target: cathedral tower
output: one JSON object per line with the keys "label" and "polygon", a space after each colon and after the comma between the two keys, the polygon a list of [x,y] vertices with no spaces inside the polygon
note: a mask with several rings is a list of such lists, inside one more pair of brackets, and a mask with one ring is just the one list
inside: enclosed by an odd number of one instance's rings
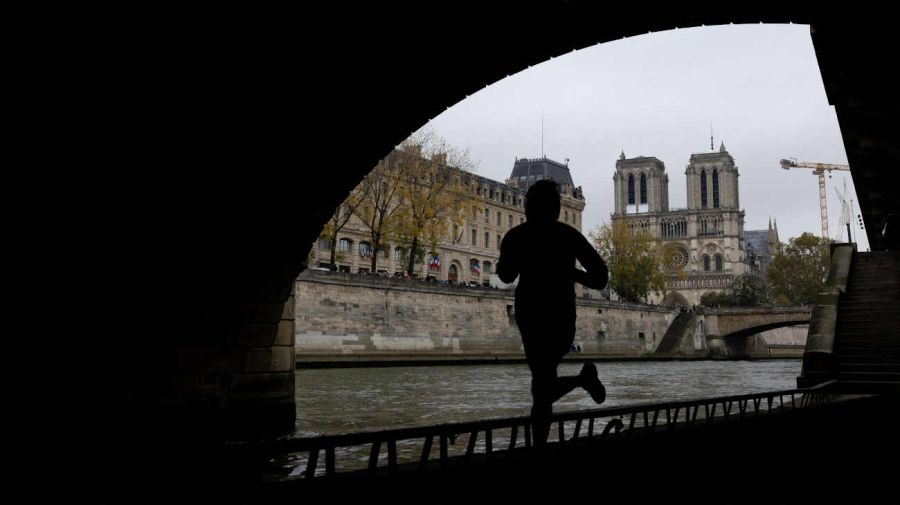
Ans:
{"label": "cathedral tower", "polygon": [[639,157],[627,159],[623,151],[616,163],[616,171],[613,178],[615,191],[615,214],[620,215],[640,213],[656,213],[668,211],[668,176],[665,171],[664,163],[655,157]]}
{"label": "cathedral tower", "polygon": [[733,158],[725,149],[723,142],[718,153],[708,153],[692,154],[685,172],[687,177],[688,209],[694,210],[711,209],[739,209],[738,171]]}

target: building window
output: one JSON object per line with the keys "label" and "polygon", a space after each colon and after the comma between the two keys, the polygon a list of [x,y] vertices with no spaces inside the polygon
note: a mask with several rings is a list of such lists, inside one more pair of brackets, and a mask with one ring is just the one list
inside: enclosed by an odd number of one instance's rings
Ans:
{"label": "building window", "polygon": [[338,250],[341,252],[349,253],[351,251],[352,247],[352,240],[346,238],[342,238],[341,240],[340,238]]}
{"label": "building window", "polygon": [[513,217],[514,216],[510,215],[508,217],[508,227],[511,228],[513,227]]}
{"label": "building window", "polygon": [[366,258],[371,258],[373,255],[373,250],[369,242],[361,242],[359,245],[359,253],[361,257]]}
{"label": "building window", "polygon": [[490,210],[489,208],[485,208],[484,211],[484,220],[485,224],[489,224],[490,214]]}
{"label": "building window", "polygon": [[319,249],[324,250],[330,250],[332,246],[331,245],[331,241],[329,238],[325,237],[320,237],[319,242]]}
{"label": "building window", "polygon": [[720,271],[723,270],[723,260],[721,255],[716,255],[715,258],[715,267],[716,271]]}
{"label": "building window", "polygon": [[484,232],[484,240],[483,247],[487,248],[490,247],[489,242],[489,232],[485,231],[487,232]]}
{"label": "building window", "polygon": [[471,245],[475,246],[476,244],[477,246],[477,229],[472,228],[471,233]]}
{"label": "building window", "polygon": [[704,255],[703,257],[704,271],[710,271],[710,258],[708,255]]}
{"label": "building window", "polygon": [[569,219],[569,216],[568,211],[564,211],[564,222],[567,223],[568,223]]}
{"label": "building window", "polygon": [[397,261],[402,261],[403,259],[405,250],[402,248],[395,248],[394,251],[394,260]]}
{"label": "building window", "polygon": [[483,266],[484,273],[487,275],[491,275],[492,263],[488,261],[484,261]]}
{"label": "building window", "polygon": [[634,178],[632,174],[629,174],[627,183],[628,197],[628,204],[631,205],[635,204],[635,195]]}
{"label": "building window", "polygon": [[501,243],[502,239],[502,237],[499,233],[496,237],[497,238],[496,245],[497,249],[500,250]]}
{"label": "building window", "polygon": [[480,277],[481,273],[480,272],[480,262],[476,259],[470,259],[470,273],[474,276]]}
{"label": "building window", "polygon": [[701,208],[707,208],[707,190],[706,175],[705,170],[702,170],[700,175],[701,197]]}
{"label": "building window", "polygon": [[379,258],[387,260],[389,256],[389,252],[388,249],[384,248],[379,248],[378,251]]}
{"label": "building window", "polygon": [[501,217],[503,215],[499,212],[497,212],[496,219],[496,224],[497,226],[501,226],[502,225],[502,221]]}
{"label": "building window", "polygon": [[719,208],[719,185],[718,172],[714,168],[712,175],[713,199],[713,208]]}
{"label": "building window", "polygon": [[642,173],[640,179],[640,204],[647,204],[647,184],[646,175]]}

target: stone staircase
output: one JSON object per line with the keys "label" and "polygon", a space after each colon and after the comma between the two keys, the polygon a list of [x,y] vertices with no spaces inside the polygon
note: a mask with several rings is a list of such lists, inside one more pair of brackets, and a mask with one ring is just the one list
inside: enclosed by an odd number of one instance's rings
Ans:
{"label": "stone staircase", "polygon": [[847,290],[839,305],[835,336],[834,355],[838,381],[844,390],[858,392],[900,391],[900,252],[882,252],[854,253],[849,272]]}
{"label": "stone staircase", "polygon": [[692,330],[694,326],[692,323],[695,319],[695,314],[692,312],[681,312],[676,317],[671,324],[653,354],[670,354],[676,351],[683,339],[686,331],[690,328]]}

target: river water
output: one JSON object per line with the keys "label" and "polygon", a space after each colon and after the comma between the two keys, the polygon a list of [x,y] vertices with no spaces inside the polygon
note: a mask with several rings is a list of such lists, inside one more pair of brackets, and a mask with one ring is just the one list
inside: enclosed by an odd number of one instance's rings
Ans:
{"label": "river water", "polygon": [[[316,369],[295,371],[297,419],[295,436],[302,437],[345,433],[529,415],[531,403],[529,370],[526,364],[515,365],[440,366],[426,367]],[[599,376],[607,388],[605,407],[743,394],[795,388],[801,369],[801,360],[772,360],[768,361],[682,361],[614,362],[598,363]],[[554,405],[555,412],[597,408],[585,391],[577,389]],[[582,364],[566,363],[559,367],[560,375],[576,375]]]}
{"label": "river water", "polygon": [[[306,437],[521,416],[529,416],[531,406],[530,373],[526,364],[514,365],[441,366],[425,367],[315,369],[295,371],[297,417],[295,437]],[[763,361],[682,361],[612,362],[598,363],[599,376],[607,388],[605,407],[694,399],[782,390],[795,388],[802,362],[794,359]],[[338,449],[338,471],[366,467],[368,447]],[[577,389],[554,405],[555,412],[598,408],[585,391]],[[298,478],[305,468],[305,456],[293,455],[275,462],[282,477]],[[399,444],[400,458],[415,460],[422,448],[411,442]],[[582,366],[577,363],[565,363],[559,367],[559,375],[576,375]],[[497,443],[504,437],[498,434]]]}

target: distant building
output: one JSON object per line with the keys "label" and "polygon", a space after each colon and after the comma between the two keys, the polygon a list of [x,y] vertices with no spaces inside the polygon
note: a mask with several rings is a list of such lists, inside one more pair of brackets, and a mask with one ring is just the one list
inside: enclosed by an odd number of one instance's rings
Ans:
{"label": "distant building", "polygon": [[[728,289],[738,275],[763,271],[767,265],[774,246],[768,246],[769,232],[760,231],[767,234],[767,247],[754,243],[752,254],[748,254],[744,229],[744,212],[740,207],[739,197],[738,168],[723,143],[718,152],[692,154],[685,170],[687,182],[687,208],[669,209],[668,176],[663,162],[654,157],[625,158],[624,151],[617,162],[614,178],[615,206],[611,221],[624,223],[635,233],[644,232],[661,241],[668,250],[670,276],[667,285],[667,294],[660,304],[688,306],[698,304],[703,293]],[[777,244],[777,231],[774,235]]]}
{"label": "distant building", "polygon": [[[524,200],[527,188],[537,180],[552,179],[560,185],[562,205],[559,219],[580,231],[585,203],[581,188],[574,185],[567,165],[544,157],[536,159],[516,159],[511,176],[505,183],[460,170],[461,183],[474,185],[481,209],[468,216],[463,226],[456,226],[448,230],[447,239],[439,243],[435,255],[427,254],[423,262],[415,267],[415,274],[421,277],[431,276],[438,280],[485,285],[498,284],[495,272],[502,238],[510,228],[525,222]],[[328,267],[332,245],[338,248],[337,268],[344,272],[368,273],[371,265],[371,255],[376,253],[369,242],[368,231],[355,215],[338,235],[337,244],[331,244],[323,237],[314,248],[314,263],[321,267]],[[406,267],[402,250],[393,246],[379,252],[378,267],[379,273],[392,275],[405,273]]]}
{"label": "distant building", "polygon": [[746,252],[746,256],[751,267],[751,272],[756,275],[765,278],[768,266],[771,262],[772,258],[776,252],[779,241],[777,225],[777,219],[774,226],[770,218],[768,230],[751,230],[745,231]]}

